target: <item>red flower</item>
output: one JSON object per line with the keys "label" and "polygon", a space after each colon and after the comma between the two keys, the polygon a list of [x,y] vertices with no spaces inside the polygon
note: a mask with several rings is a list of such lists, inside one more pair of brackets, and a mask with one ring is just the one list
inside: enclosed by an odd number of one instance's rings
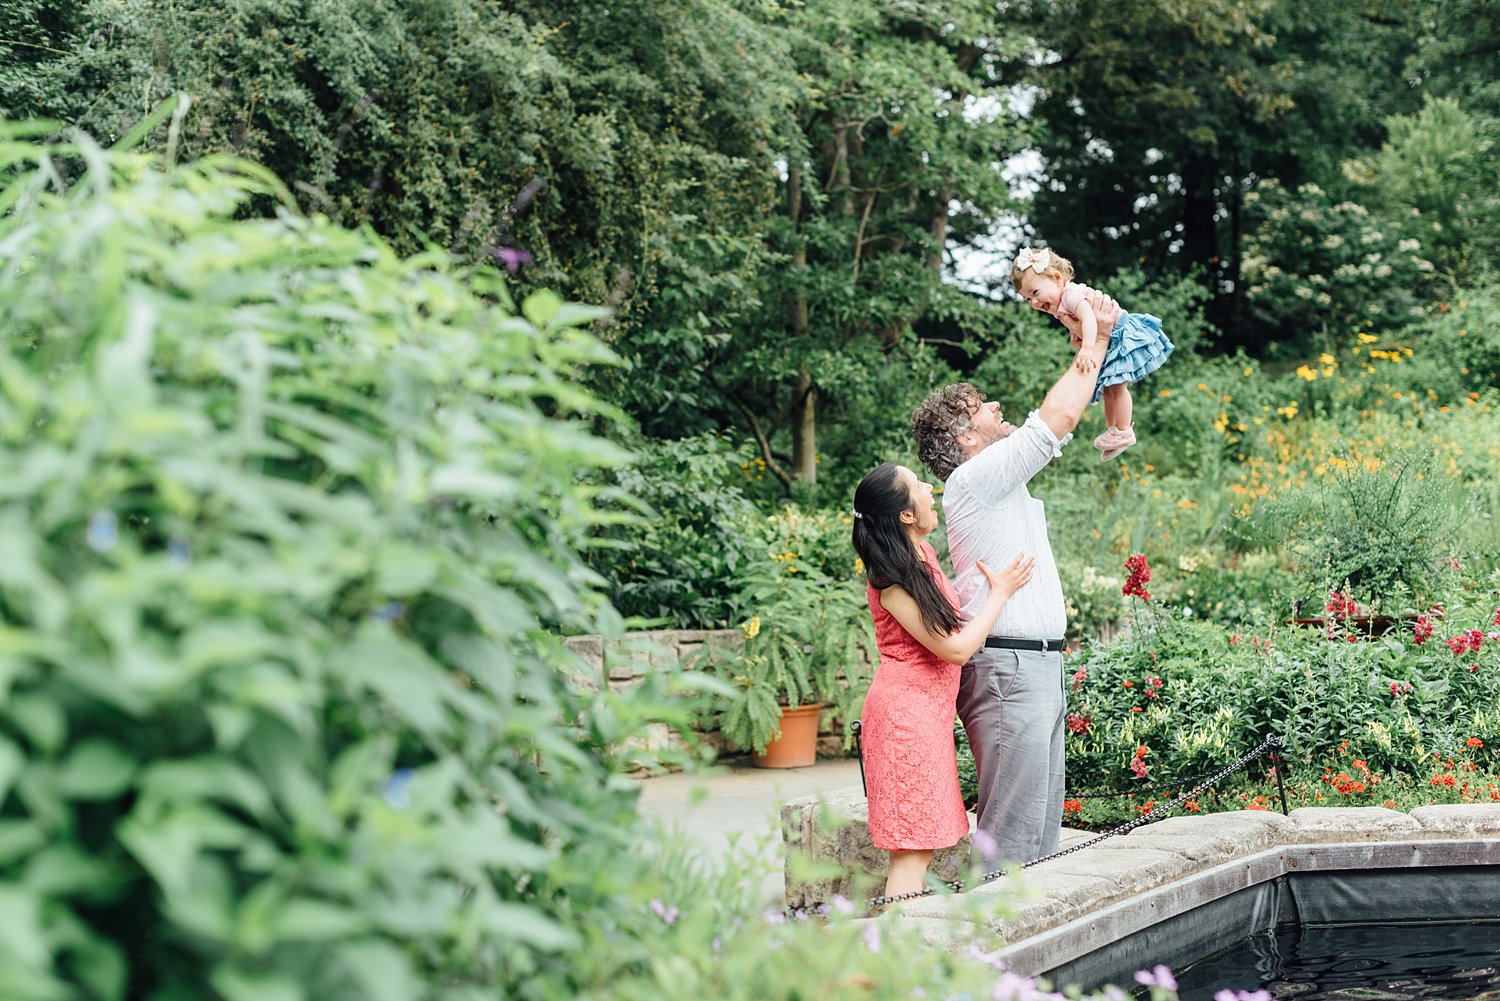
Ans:
{"label": "red flower", "polygon": [[1469,643],[1466,636],[1456,636],[1447,640],[1447,644],[1452,652],[1457,656],[1462,656],[1468,652]]}
{"label": "red flower", "polygon": [[1122,683],[1122,687],[1127,689],[1134,687],[1134,682],[1127,680]]}
{"label": "red flower", "polygon": [[1485,745],[1482,739],[1475,737],[1471,737],[1466,740],[1466,747],[1472,749],[1481,748]]}
{"label": "red flower", "polygon": [[1336,619],[1343,619],[1358,614],[1358,607],[1357,603],[1350,594],[1329,590],[1329,600],[1325,607],[1325,611],[1332,614]]}
{"label": "red flower", "polygon": [[1484,633],[1478,629],[1473,629],[1468,631],[1465,635],[1469,649],[1477,652],[1483,645],[1485,638]]}
{"label": "red flower", "polygon": [[1091,719],[1087,714],[1074,713],[1070,713],[1067,718],[1067,729],[1072,732],[1082,735],[1088,733],[1091,726]]}
{"label": "red flower", "polygon": [[1144,601],[1150,601],[1150,595],[1145,586],[1151,579],[1150,569],[1146,557],[1142,554],[1133,554],[1125,561],[1124,566],[1129,573],[1129,577],[1122,588],[1122,594],[1139,598]]}
{"label": "red flower", "polygon": [[1500,608],[1497,608],[1495,612],[1493,624],[1500,626]]}
{"label": "red flower", "polygon": [[1065,800],[1063,806],[1064,812],[1073,814],[1080,813],[1082,808],[1082,802],[1077,799],[1071,798]]}
{"label": "red flower", "polygon": [[1200,812],[1202,808],[1198,802],[1194,799],[1190,799],[1184,802],[1183,806],[1187,811],[1195,813]]}
{"label": "red flower", "polygon": [[1415,643],[1420,646],[1431,637],[1434,631],[1434,625],[1425,614],[1424,616],[1418,616],[1413,625],[1413,634]]}

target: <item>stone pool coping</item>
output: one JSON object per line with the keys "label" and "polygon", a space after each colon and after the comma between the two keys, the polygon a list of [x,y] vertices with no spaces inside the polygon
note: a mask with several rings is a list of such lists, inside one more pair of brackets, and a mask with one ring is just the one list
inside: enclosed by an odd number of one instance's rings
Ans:
{"label": "stone pool coping", "polygon": [[[1029,976],[1051,969],[1094,947],[1191,908],[1204,894],[1220,894],[1307,866],[1500,865],[1500,803],[1417,807],[1408,814],[1382,807],[1303,807],[1285,815],[1264,811],[1242,811],[1170,818],[1042,862],[957,895],[941,895],[900,903],[877,919],[914,930],[935,947],[977,942],[1001,949],[1000,956],[1014,972]],[[1062,847],[1087,841],[1096,836],[1072,832]],[[1171,886],[1173,893],[1153,893]]]}

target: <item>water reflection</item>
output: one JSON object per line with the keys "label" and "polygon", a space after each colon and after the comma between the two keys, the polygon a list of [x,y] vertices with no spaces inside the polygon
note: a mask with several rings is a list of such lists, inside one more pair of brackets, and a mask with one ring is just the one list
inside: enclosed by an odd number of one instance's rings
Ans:
{"label": "water reflection", "polygon": [[1222,953],[1176,973],[1182,1001],[1210,1001],[1218,990],[1267,990],[1279,999],[1303,1001],[1411,1001],[1415,999],[1453,999],[1457,1001],[1500,1001],[1500,924],[1467,922],[1460,924],[1427,924],[1407,926],[1293,927],[1280,933],[1257,935]]}

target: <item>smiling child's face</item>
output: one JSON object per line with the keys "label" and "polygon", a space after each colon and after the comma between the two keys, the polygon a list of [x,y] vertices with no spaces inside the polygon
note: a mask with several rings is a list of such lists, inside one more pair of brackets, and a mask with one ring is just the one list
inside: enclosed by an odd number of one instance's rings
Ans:
{"label": "smiling child's face", "polygon": [[1061,280],[1050,275],[1028,270],[1021,279],[1019,293],[1034,309],[1050,313],[1055,313],[1063,288]]}

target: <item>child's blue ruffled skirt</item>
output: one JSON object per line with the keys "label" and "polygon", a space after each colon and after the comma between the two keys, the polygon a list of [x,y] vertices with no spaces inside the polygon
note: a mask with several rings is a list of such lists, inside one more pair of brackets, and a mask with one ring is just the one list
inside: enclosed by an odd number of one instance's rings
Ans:
{"label": "child's blue ruffled skirt", "polygon": [[1110,334],[1110,340],[1091,402],[1099,402],[1105,386],[1123,383],[1132,384],[1140,381],[1158,369],[1172,353],[1174,346],[1162,331],[1160,319],[1151,315],[1122,312]]}

